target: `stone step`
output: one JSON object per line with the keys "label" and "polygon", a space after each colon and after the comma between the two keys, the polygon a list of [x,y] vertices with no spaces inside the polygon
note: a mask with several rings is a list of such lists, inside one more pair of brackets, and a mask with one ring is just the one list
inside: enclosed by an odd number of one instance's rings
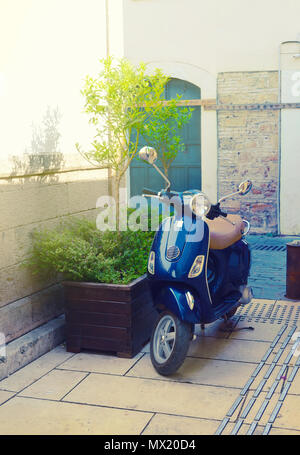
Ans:
{"label": "stone step", "polygon": [[0,380],[5,378],[55,347],[63,341],[65,337],[65,333],[64,329],[65,325],[65,318],[63,314],[20,337],[10,342],[5,346],[1,346],[0,373]]}

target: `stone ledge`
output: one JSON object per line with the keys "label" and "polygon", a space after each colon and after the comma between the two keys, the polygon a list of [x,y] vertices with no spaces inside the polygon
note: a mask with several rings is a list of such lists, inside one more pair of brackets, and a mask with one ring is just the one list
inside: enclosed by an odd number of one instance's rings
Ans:
{"label": "stone ledge", "polygon": [[[64,313],[63,289],[60,284],[56,284],[33,294],[10,303],[2,307],[0,301],[0,332],[4,334],[6,342],[7,344],[41,325]],[[16,286],[12,289],[15,290]]]}
{"label": "stone ledge", "polygon": [[65,319],[63,314],[47,323],[14,340],[6,345],[6,350],[5,361],[0,361],[0,381],[44,354],[51,350],[63,341],[65,336],[64,333]]}

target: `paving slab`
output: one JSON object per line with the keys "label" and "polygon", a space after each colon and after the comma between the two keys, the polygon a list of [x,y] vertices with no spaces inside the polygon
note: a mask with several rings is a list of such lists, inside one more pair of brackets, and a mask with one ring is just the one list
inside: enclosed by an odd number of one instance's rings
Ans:
{"label": "paving slab", "polygon": [[[236,328],[241,330],[232,331],[229,335],[229,339],[242,340],[257,341],[261,341],[271,343],[279,331],[281,327],[281,323],[272,323],[268,320],[263,320],[257,321],[252,318],[248,318],[244,320],[240,320],[236,326]],[[251,330],[241,329],[244,327],[249,327],[250,325],[255,330]]]}
{"label": "paving slab", "polygon": [[300,431],[300,395],[288,395],[284,401],[280,410],[278,416],[276,420],[276,425],[283,428],[287,428],[294,429]]}
{"label": "paving slab", "polygon": [[88,373],[74,371],[64,370],[56,370],[51,371],[35,382],[31,385],[25,388],[18,396],[24,396],[36,398],[41,398],[55,400],[60,400],[77,385],[80,381],[84,379]]}
{"label": "paving slab", "polygon": [[108,375],[92,373],[87,377],[67,395],[64,397],[64,401],[89,404],[144,411],[149,412],[156,412],[209,419],[219,419],[223,418],[224,413],[238,394],[239,390],[222,387],[202,386],[190,383],[184,383],[169,381],[145,379],[123,376]]}
{"label": "paving slab", "polygon": [[0,390],[0,405],[6,401],[10,398],[16,394],[13,392],[4,391]]}
{"label": "paving slab", "polygon": [[244,340],[227,339],[221,340],[223,339],[199,338],[197,336],[197,339],[191,343],[187,356],[205,358],[209,359],[230,360],[244,362],[259,362],[262,357],[269,346],[269,342]]}
{"label": "paving slab", "polygon": [[59,367],[60,369],[64,369],[88,372],[117,374],[122,375],[126,373],[139,359],[143,354],[142,352],[138,354],[133,358],[130,359],[122,358],[112,355],[98,354],[86,352],[76,354],[69,359],[62,363]]}
{"label": "paving slab", "polygon": [[253,370],[255,369],[256,364],[252,363],[246,363],[209,359],[187,358],[181,368],[174,374],[170,377],[165,377],[158,374],[153,367],[149,355],[145,355],[129,372],[127,376],[139,378],[156,379],[164,381],[171,381],[207,385],[225,387],[242,388]]}
{"label": "paving slab", "polygon": [[170,415],[159,414],[155,414],[145,429],[142,434],[145,435],[203,435],[214,434],[217,429],[219,422],[214,420],[209,420]]}
{"label": "paving slab", "polygon": [[[229,423],[225,428],[222,434],[222,435],[226,436],[228,435],[232,435],[232,433],[235,427],[235,422],[231,423]],[[247,433],[250,427],[250,425],[244,423],[241,427],[238,432],[238,435],[241,436],[247,435]],[[264,430],[264,426],[258,425],[255,430],[253,434],[256,436],[262,435],[262,434]]]}
{"label": "paving slab", "polygon": [[131,411],[129,410],[108,408],[93,406],[86,406],[78,404],[28,398],[16,396],[4,404],[0,408],[0,434],[5,435],[116,435],[135,435],[141,433],[153,415],[152,413]]}
{"label": "paving slab", "polygon": [[279,436],[292,436],[290,435],[300,436],[300,431],[298,431],[294,429],[288,429],[284,428],[272,427],[269,434],[270,436],[274,435]]}
{"label": "paving slab", "polygon": [[64,361],[69,358],[74,354],[66,352],[65,346],[62,344],[40,357],[1,381],[0,382],[0,390],[6,390],[11,391],[18,392],[26,387],[57,366]]}

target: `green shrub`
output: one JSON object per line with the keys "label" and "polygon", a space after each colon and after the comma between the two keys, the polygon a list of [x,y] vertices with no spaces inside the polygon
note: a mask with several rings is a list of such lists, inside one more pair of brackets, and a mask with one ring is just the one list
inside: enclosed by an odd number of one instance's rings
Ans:
{"label": "green shrub", "polygon": [[97,229],[96,223],[85,219],[78,219],[74,218],[62,224],[55,229],[34,231],[32,235],[32,247],[29,258],[26,262],[33,272],[40,275],[51,276],[62,273],[63,279],[74,281],[80,281],[125,284],[140,276],[146,272],[148,256],[154,235],[152,231],[101,231]]}

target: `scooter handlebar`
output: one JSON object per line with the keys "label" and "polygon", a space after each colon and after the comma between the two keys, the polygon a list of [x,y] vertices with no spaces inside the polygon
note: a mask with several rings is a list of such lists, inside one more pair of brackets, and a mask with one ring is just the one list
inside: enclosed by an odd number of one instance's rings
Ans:
{"label": "scooter handlebar", "polygon": [[175,196],[178,196],[178,192],[172,191],[168,191],[162,190],[159,192],[157,192],[147,188],[144,188],[142,194],[146,196],[156,196],[161,198],[165,197],[167,198],[171,198]]}
{"label": "scooter handlebar", "polygon": [[153,195],[157,196],[157,192],[147,188],[144,188],[143,190],[143,194],[147,195],[151,195],[155,196]]}
{"label": "scooter handlebar", "polygon": [[220,216],[225,217],[227,217],[227,213],[221,211],[220,207],[220,203],[218,203],[216,204],[211,206],[210,210],[206,216],[207,218],[212,220]]}

